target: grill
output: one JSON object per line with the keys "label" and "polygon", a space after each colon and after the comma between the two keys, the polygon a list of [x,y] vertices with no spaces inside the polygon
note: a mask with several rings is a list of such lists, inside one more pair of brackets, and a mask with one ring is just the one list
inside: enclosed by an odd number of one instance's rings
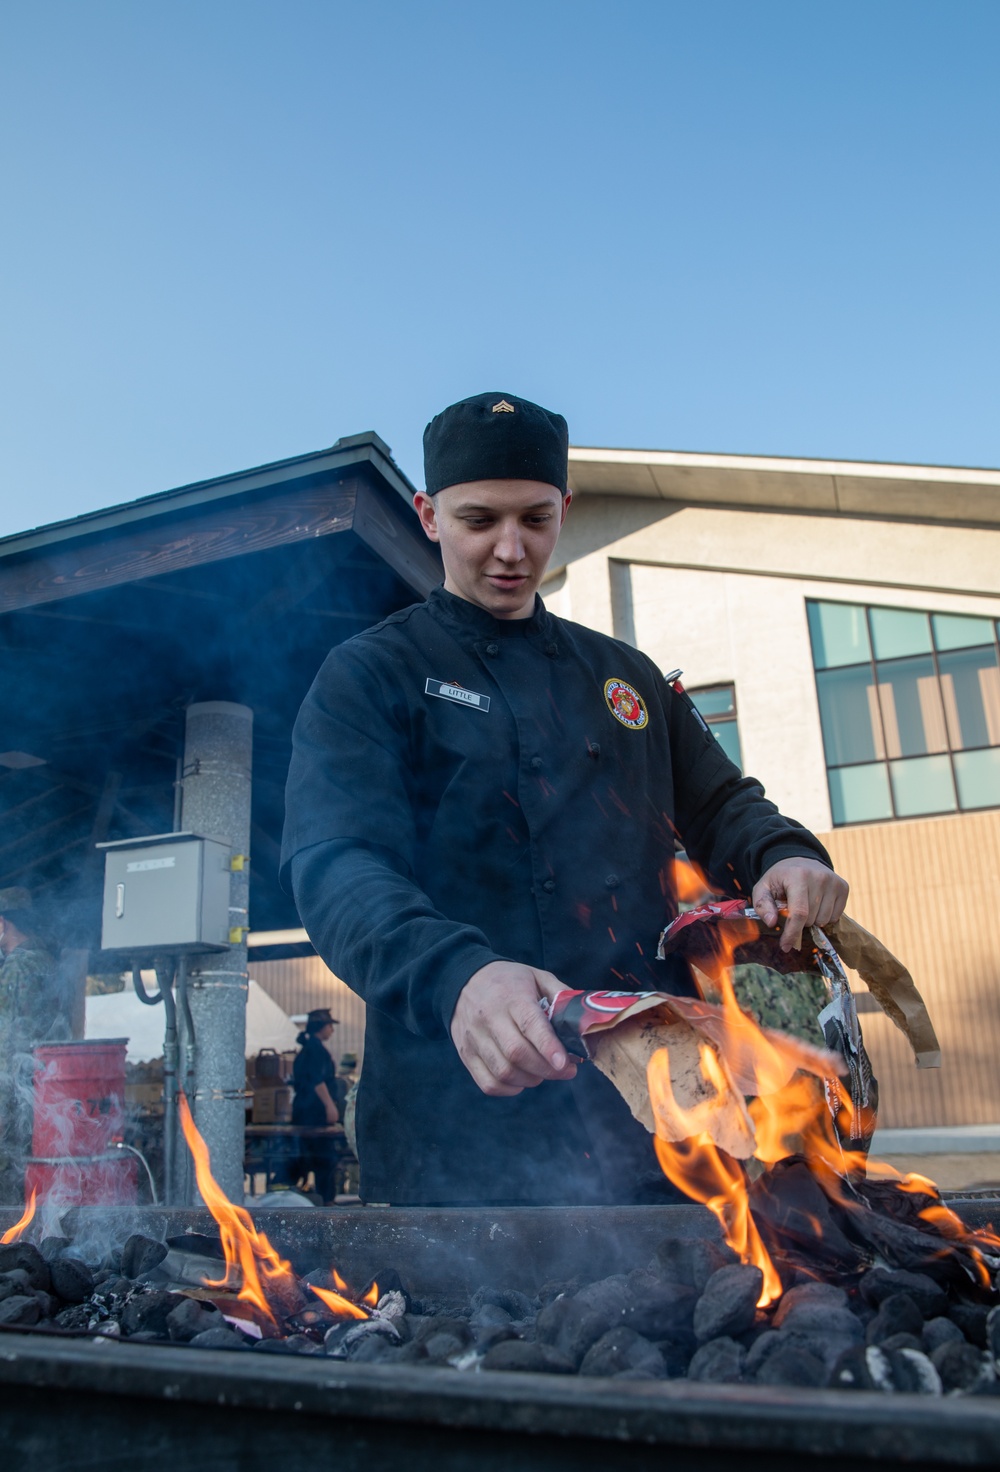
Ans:
{"label": "grill", "polygon": [[[241,1469],[275,1468],[416,1469],[562,1469],[600,1458],[615,1468],[778,1470],[814,1457],[821,1466],[871,1461],[922,1467],[995,1466],[1000,1460],[1000,1397],[945,1398],[666,1382],[634,1383],[556,1376],[342,1363],[319,1357],[276,1357],[11,1331],[0,1335],[0,1441],[11,1465],[89,1469]],[[531,1291],[553,1275],[596,1277],[641,1266],[663,1236],[717,1235],[714,1220],[699,1207],[487,1210],[369,1209],[259,1213],[259,1224],[295,1265],[335,1259],[358,1282],[391,1264],[419,1293],[447,1292],[489,1282]],[[206,1213],[149,1210],[128,1213],[128,1228],[155,1235],[215,1231]],[[951,1203],[970,1227],[985,1225],[997,1203]],[[99,1230],[109,1214],[80,1209],[71,1231]],[[0,1227],[10,1225],[17,1213],[0,1213]]]}

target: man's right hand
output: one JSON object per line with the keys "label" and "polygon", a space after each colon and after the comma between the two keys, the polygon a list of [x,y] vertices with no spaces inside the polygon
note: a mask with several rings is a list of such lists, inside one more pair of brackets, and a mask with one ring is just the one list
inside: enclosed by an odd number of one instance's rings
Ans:
{"label": "man's right hand", "polygon": [[451,1022],[451,1035],[460,1057],[481,1091],[492,1097],[510,1097],[547,1080],[569,1080],[576,1076],[576,1063],[567,1054],[539,1006],[541,997],[554,997],[564,986],[552,973],[513,962],[499,961],[487,964],[469,979],[459,996]]}

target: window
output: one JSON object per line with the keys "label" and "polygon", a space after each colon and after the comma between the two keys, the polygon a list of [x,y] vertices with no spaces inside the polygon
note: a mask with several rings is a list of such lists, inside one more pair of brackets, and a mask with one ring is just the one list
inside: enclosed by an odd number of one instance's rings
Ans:
{"label": "window", "polygon": [[1000,807],[1000,622],[988,618],[810,601],[807,606],[834,825]]}
{"label": "window", "polygon": [[694,704],[727,755],[742,771],[742,759],[737,720],[734,684],[707,687],[688,691]]}

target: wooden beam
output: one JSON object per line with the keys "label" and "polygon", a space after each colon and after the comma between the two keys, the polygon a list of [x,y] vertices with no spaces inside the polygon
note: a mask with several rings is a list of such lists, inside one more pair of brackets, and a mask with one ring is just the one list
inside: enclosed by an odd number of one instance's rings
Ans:
{"label": "wooden beam", "polygon": [[388,494],[358,480],[354,530],[362,541],[396,572],[397,576],[423,598],[442,581],[443,575],[438,555],[432,549],[432,545],[425,537],[415,516],[405,521],[397,515]]}
{"label": "wooden beam", "polygon": [[353,522],[356,492],[354,487],[338,483],[294,488],[237,505],[222,506],[200,514],[191,510],[178,518],[156,517],[115,536],[80,543],[76,547],[0,566],[0,613],[151,578],[186,568],[243,556],[253,552],[350,530]]}

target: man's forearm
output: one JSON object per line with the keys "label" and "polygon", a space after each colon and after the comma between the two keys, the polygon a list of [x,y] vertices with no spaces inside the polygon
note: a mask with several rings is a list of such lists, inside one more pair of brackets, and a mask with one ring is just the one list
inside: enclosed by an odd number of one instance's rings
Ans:
{"label": "man's forearm", "polygon": [[447,1037],[457,997],[468,980],[480,968],[500,958],[479,929],[451,921],[439,912],[406,872],[401,860],[384,849],[332,841],[305,849],[291,861],[292,886],[299,913],[316,949],[333,971],[368,1003],[414,1033],[433,1038]]}

